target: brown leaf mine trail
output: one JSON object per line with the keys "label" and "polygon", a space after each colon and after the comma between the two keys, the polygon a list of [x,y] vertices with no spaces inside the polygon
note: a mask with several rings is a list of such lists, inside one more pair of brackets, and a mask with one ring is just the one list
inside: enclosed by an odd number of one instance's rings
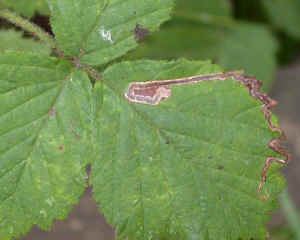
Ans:
{"label": "brown leaf mine trail", "polygon": [[285,148],[281,147],[281,142],[285,141],[286,137],[282,129],[274,125],[271,120],[272,113],[271,108],[277,105],[276,101],[272,99],[266,94],[260,91],[262,84],[262,82],[251,76],[244,75],[242,71],[236,71],[232,72],[211,74],[206,74],[183,78],[167,80],[160,80],[144,82],[131,82],[125,95],[125,97],[131,102],[154,105],[158,105],[163,100],[171,97],[171,90],[168,86],[177,85],[186,85],[198,83],[202,81],[217,80],[226,80],[227,78],[231,78],[249,89],[249,93],[252,97],[261,101],[262,103],[262,110],[269,128],[274,132],[278,132],[280,136],[271,140],[268,145],[272,150],[285,156],[285,159],[283,159],[272,157],[265,158],[265,163],[261,173],[261,180],[258,186],[257,190],[261,199],[264,200],[269,200],[268,192],[264,198],[261,192],[263,185],[267,179],[266,175],[272,163],[275,162],[286,165],[291,159],[291,155]]}
{"label": "brown leaf mine trail", "polygon": [[262,196],[261,192],[263,184],[265,183],[267,179],[266,175],[273,161],[282,164],[287,165],[291,159],[291,154],[285,148],[281,147],[281,142],[285,141],[286,137],[282,129],[278,127],[274,126],[271,120],[272,113],[271,108],[277,105],[278,103],[266,94],[260,91],[260,89],[263,85],[261,81],[258,80],[254,77],[248,76],[241,74],[235,74],[230,76],[233,79],[239,82],[248,88],[250,95],[254,98],[259,99],[262,103],[262,111],[264,114],[268,125],[272,132],[277,132],[281,135],[277,138],[272,139],[269,143],[269,147],[273,150],[285,156],[285,159],[270,157],[266,158],[264,167],[261,174],[261,181],[258,187],[258,191],[260,196],[263,200],[268,200],[268,192],[266,199]]}

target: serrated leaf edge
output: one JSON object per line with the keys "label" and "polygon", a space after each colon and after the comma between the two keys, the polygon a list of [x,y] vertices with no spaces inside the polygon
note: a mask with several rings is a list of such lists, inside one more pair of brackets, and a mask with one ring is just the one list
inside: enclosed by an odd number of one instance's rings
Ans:
{"label": "serrated leaf edge", "polygon": [[265,117],[267,123],[271,131],[279,133],[279,137],[271,139],[268,145],[272,150],[278,153],[284,155],[285,159],[278,158],[270,156],[265,159],[264,166],[261,173],[261,181],[257,189],[261,200],[267,201],[269,199],[269,195],[265,190],[265,197],[262,193],[262,188],[267,179],[267,173],[272,163],[275,162],[285,165],[289,163],[291,159],[291,155],[287,149],[280,146],[282,142],[286,141],[286,136],[283,130],[279,127],[274,124],[271,119],[273,113],[272,113],[271,109],[279,103],[274,100],[269,96],[265,93],[260,90],[263,84],[261,81],[256,79],[256,77],[244,75],[245,74],[233,74],[229,76],[234,80],[240,83],[249,89],[249,93],[252,97],[261,101],[262,103],[262,111]]}

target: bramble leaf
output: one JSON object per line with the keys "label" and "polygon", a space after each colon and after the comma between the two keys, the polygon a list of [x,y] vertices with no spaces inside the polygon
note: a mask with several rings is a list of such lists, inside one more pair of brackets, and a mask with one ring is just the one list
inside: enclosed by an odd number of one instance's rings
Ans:
{"label": "bramble leaf", "polygon": [[12,30],[3,31],[5,30],[0,31],[0,52],[2,52],[8,50],[28,51],[33,52],[38,52],[41,54],[49,55],[51,51],[51,50],[47,45],[32,39],[27,39],[22,37],[23,32],[18,32],[14,30],[10,29]]}
{"label": "bramble leaf", "polygon": [[300,1],[296,0],[262,0],[262,2],[272,22],[281,29],[285,31],[290,35],[296,38],[300,38],[300,30],[299,26],[300,18]]}
{"label": "bramble leaf", "polygon": [[76,70],[72,72],[72,65],[65,61],[35,54],[10,52],[0,54],[0,100],[1,104],[0,113],[0,239],[10,239],[26,232],[35,224],[44,229],[50,228],[53,220],[65,218],[87,186],[85,169],[86,165],[94,156],[90,153],[88,144],[89,138],[88,126],[93,115],[93,111],[91,102],[93,97],[91,85],[85,73]]}
{"label": "bramble leaf", "polygon": [[113,65],[104,71],[104,79],[114,87],[104,87],[103,92],[104,97],[99,122],[99,138],[98,143],[102,150],[100,157],[92,164],[91,182],[94,186],[94,197],[101,202],[100,210],[104,213],[109,223],[116,227],[118,239],[209,239],[213,240],[244,239],[264,239],[266,232],[265,223],[269,218],[269,213],[277,207],[276,195],[283,189],[284,181],[278,173],[279,165],[274,163],[268,173],[268,181],[263,187],[270,195],[269,201],[260,201],[257,189],[265,159],[270,156],[278,156],[268,146],[269,141],[279,135],[270,130],[261,109],[262,103],[249,95],[249,90],[243,85],[231,79],[202,82],[197,84],[176,86],[172,86],[172,96],[155,106],[135,103],[131,103],[123,97],[130,82],[170,79],[222,71],[219,67],[208,62],[180,60],[171,62],[161,61],[145,61],[125,62]]}
{"label": "bramble leaf", "polygon": [[109,1],[101,0],[50,0],[51,5],[52,17],[51,24],[58,43],[67,56],[74,56],[81,53],[80,62],[91,65],[99,65],[107,63],[133,49],[138,46],[135,34],[137,26],[152,32],[157,29],[160,24],[168,19],[173,5],[173,0],[163,0],[159,1],[153,0],[145,0],[141,1],[137,0],[113,0]]}
{"label": "bramble leaf", "polygon": [[[186,77],[199,74],[221,72],[221,68],[208,62],[182,60],[169,62],[163,61],[140,61],[124,62],[110,66],[103,72],[103,78],[85,65],[104,65],[134,49],[141,38],[157,29],[160,24],[169,18],[174,0],[49,0],[52,16],[51,23],[58,45],[64,56],[59,52],[60,59],[30,53],[5,52],[0,55],[0,239],[12,239],[27,231],[35,224],[44,229],[48,229],[54,219],[64,219],[87,185],[85,167],[90,163],[92,168],[90,183],[94,185],[95,199],[101,202],[101,209],[111,224],[116,227],[118,238],[122,239],[193,240],[264,239],[266,235],[265,223],[269,218],[269,213],[278,207],[276,196],[284,188],[284,180],[278,173],[280,164],[272,164],[267,174],[268,180],[263,186],[263,194],[268,193],[268,201],[262,201],[257,191],[266,157],[280,157],[267,146],[279,134],[270,130],[261,108],[262,102],[250,96],[251,88],[231,79],[202,82],[197,84],[172,87],[172,96],[155,106],[131,103],[124,96],[130,82],[136,82]],[[219,60],[226,68],[236,68],[241,62],[247,64],[250,72],[257,71],[257,65],[246,62],[245,57],[258,62],[261,58],[264,73],[275,66],[272,57],[277,46],[265,28],[233,22],[229,1],[215,0],[221,3],[216,10],[212,1],[202,2],[194,1],[196,8],[190,9],[184,1],[180,2],[175,21],[183,25],[189,21],[194,22],[194,26],[185,29],[187,39],[200,25],[202,37],[198,32],[191,39],[212,42],[202,56]],[[263,42],[249,58],[247,50],[255,39]],[[220,31],[208,37],[212,30],[210,24],[218,25]],[[87,74],[97,77],[92,85]],[[246,51],[241,55],[237,48],[241,48]],[[205,11],[197,17],[197,11]],[[182,13],[189,8],[190,14]],[[256,72],[259,77],[267,77]],[[257,60],[258,53],[263,56]],[[187,56],[194,53],[191,49]],[[272,120],[277,124],[276,116]]]}
{"label": "bramble leaf", "polygon": [[172,20],[166,25],[162,27],[162,30],[148,37],[146,41],[141,44],[141,46],[131,53],[129,54],[128,59],[148,58],[155,59],[171,59],[184,57],[190,59],[216,59],[220,51],[220,47],[221,42],[220,39],[224,39],[226,37],[224,30],[213,27],[205,24],[187,22],[189,21],[176,20]]}
{"label": "bramble leaf", "polygon": [[27,17],[32,17],[36,12],[47,15],[49,14],[49,8],[48,10],[47,0],[25,0],[27,1],[21,0],[0,0],[1,9],[2,8],[9,8],[13,10],[18,13]]}

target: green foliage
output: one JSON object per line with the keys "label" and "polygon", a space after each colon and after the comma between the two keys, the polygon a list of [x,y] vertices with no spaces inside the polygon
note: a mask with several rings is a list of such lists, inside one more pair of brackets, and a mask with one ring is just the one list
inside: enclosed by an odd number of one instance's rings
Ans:
{"label": "green foliage", "polygon": [[101,14],[101,12],[104,7],[104,0],[90,0],[84,1],[68,0],[64,1],[56,0],[50,0],[51,18],[51,23],[52,29],[55,34],[57,42],[66,55],[70,56],[74,56],[79,54],[81,48],[91,32],[96,32],[97,19]]}
{"label": "green foliage", "polygon": [[299,25],[300,21],[300,1],[298,0],[262,0],[262,2],[270,18],[274,25],[285,31],[290,35],[296,38],[300,38],[300,29]]}
{"label": "green foliage", "polygon": [[[268,220],[268,214],[276,206],[259,200],[257,190],[260,174],[266,157],[275,153],[266,146],[271,138],[276,137],[269,130],[261,111],[261,102],[249,97],[248,89],[229,79],[224,82],[215,81],[186,86],[172,87],[172,97],[157,106],[149,106],[141,104],[131,105],[110,88],[105,87],[103,93],[105,97],[100,121],[101,131],[99,143],[103,151],[101,158],[92,165],[92,177],[91,182],[94,186],[94,194],[96,199],[101,202],[100,208],[112,225],[117,227],[119,239],[142,239],[206,239],[228,239],[249,238],[263,239],[267,230],[261,226]],[[220,68],[207,62],[193,62],[181,60],[176,62],[150,61],[123,62],[108,68],[104,73],[105,80],[114,83],[119,92],[125,92],[129,82],[148,81],[154,79],[170,79],[199,74],[219,72]],[[279,165],[273,168],[268,178],[272,179],[266,187],[271,196],[271,202],[275,201],[276,195],[282,188],[282,182],[277,173]]]}
{"label": "green foliage", "polygon": [[276,58],[277,44],[276,40],[268,29],[262,25],[239,22],[232,19],[229,1],[216,1],[179,0],[178,5],[174,13],[174,17],[172,21],[164,26],[161,31],[152,35],[149,40],[132,54],[131,58],[138,58],[146,56],[152,58],[159,59],[185,57],[192,59],[215,59],[216,62],[224,66],[226,70],[245,69],[248,74],[256,75],[264,84],[264,90],[269,89],[273,78],[276,65]]}
{"label": "green foliage", "polygon": [[[262,201],[257,192],[265,159],[270,156],[281,157],[268,147],[269,141],[279,135],[270,130],[261,109],[262,103],[249,95],[249,89],[232,79],[208,81],[197,84],[172,87],[172,96],[156,106],[128,102],[124,95],[130,82],[136,82],[168,79],[220,72],[222,68],[207,61],[153,61],[149,60],[125,61],[105,67],[100,75],[90,66],[107,64],[136,47],[139,41],[135,35],[138,27],[153,32],[163,21],[168,20],[173,0],[126,0],[49,0],[51,12],[51,25],[54,32],[58,58],[38,53],[7,51],[0,53],[0,239],[12,239],[28,231],[35,223],[43,229],[50,227],[54,219],[64,219],[88,184],[93,184],[95,199],[101,202],[100,209],[117,230],[118,238],[131,240],[170,239],[230,240],[235,239],[264,239],[266,235],[265,223],[269,218],[270,212],[278,207],[276,197],[284,186],[284,179],[277,173],[281,165],[273,164],[268,172],[268,180],[262,189],[269,194],[269,201]],[[201,25],[207,24],[206,32],[213,32],[211,25],[223,22],[219,32],[211,36],[220,51],[214,51],[227,68],[235,67],[227,62],[245,57],[229,47],[230,42],[237,42],[237,48],[244,47],[240,42],[252,44],[251,40],[242,38],[244,29],[254,34],[253,38],[269,39],[268,47],[257,47],[257,51],[267,50],[261,60],[270,61],[269,55],[277,48],[264,28],[239,23],[236,30],[224,27],[233,24],[229,4],[219,0],[219,11],[213,8],[214,4],[199,2],[195,9],[203,7],[208,13],[200,14]],[[12,16],[12,21],[28,29],[30,24],[23,19]],[[91,164],[91,178],[86,182],[87,174],[84,169]],[[52,46],[54,40],[47,35],[39,34]],[[249,63],[249,72],[255,68]],[[181,21],[178,14],[175,21]],[[206,50],[207,58],[211,54]],[[227,37],[221,41],[222,35]]]}
{"label": "green foliage", "polygon": [[51,49],[46,45],[32,39],[27,38],[27,39],[22,37],[23,33],[10,29],[12,30],[4,30],[0,31],[0,52],[2,52],[8,50],[28,51],[33,52],[38,52],[41,54],[49,55]]}
{"label": "green foliage", "polygon": [[48,3],[47,5],[47,0],[0,0],[0,4],[1,8],[9,8],[22,15],[27,17],[31,17],[37,12],[41,14],[49,14]]}
{"label": "green foliage", "polygon": [[11,52],[0,55],[0,75],[1,91],[0,100],[1,104],[0,119],[0,187],[1,191],[0,220],[0,239],[11,239],[29,230],[33,224],[37,224],[43,229],[48,229],[54,219],[63,219],[71,209],[71,205],[77,203],[79,197],[86,186],[85,179],[86,175],[85,168],[88,157],[86,147],[88,136],[83,130],[88,123],[87,109],[89,105],[88,98],[91,88],[86,76],[78,71],[71,71],[71,65],[66,61],[35,54]]}
{"label": "green foliage", "polygon": [[169,18],[171,8],[173,4],[173,0],[164,0],[160,1],[148,0],[141,1],[137,0],[130,0],[126,1],[120,0],[114,0],[110,1],[98,0],[80,1],[70,0],[62,2],[59,0],[51,0],[52,18],[52,26],[58,43],[65,52],[66,55],[73,56],[78,55],[81,49],[83,53],[80,58],[83,63],[93,65],[99,65],[107,63],[112,60],[123,55],[130,50],[138,46],[135,37],[135,29],[137,24],[152,31],[156,30],[161,23]]}

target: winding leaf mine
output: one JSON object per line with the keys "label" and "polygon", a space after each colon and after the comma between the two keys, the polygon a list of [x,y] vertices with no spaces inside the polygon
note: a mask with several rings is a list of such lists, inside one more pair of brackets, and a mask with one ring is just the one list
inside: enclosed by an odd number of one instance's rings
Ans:
{"label": "winding leaf mine", "polygon": [[271,108],[277,105],[278,103],[266,94],[260,91],[260,89],[263,85],[261,81],[258,80],[254,77],[243,75],[244,74],[236,75],[235,74],[230,77],[235,80],[239,82],[248,88],[251,96],[259,100],[263,103],[262,107],[262,111],[264,114],[268,125],[273,132],[277,132],[281,135],[277,138],[272,139],[269,143],[269,147],[275,151],[285,156],[286,159],[271,157],[266,158],[264,167],[261,174],[261,182],[258,187],[258,192],[261,193],[262,187],[266,180],[266,175],[273,161],[284,165],[288,164],[291,159],[291,155],[286,149],[281,147],[281,142],[285,141],[286,137],[282,129],[274,125],[271,120],[272,113]]}
{"label": "winding leaf mine", "polygon": [[[170,97],[171,97],[171,90],[168,86],[177,85],[186,85],[198,83],[203,81],[216,80],[226,80],[227,78],[231,78],[247,87],[251,96],[259,100],[263,103],[262,107],[262,111],[264,114],[268,125],[273,132],[277,132],[280,134],[279,138],[272,139],[269,143],[269,147],[275,151],[285,156],[285,160],[280,158],[270,157],[266,158],[264,167],[261,174],[261,182],[258,187],[258,191],[260,194],[264,183],[266,182],[266,176],[272,162],[275,162],[286,165],[291,159],[290,153],[285,149],[281,147],[280,143],[286,140],[285,135],[281,128],[277,127],[272,123],[271,118],[272,115],[271,108],[277,105],[277,102],[264,93],[259,90],[263,86],[262,82],[253,77],[241,74],[242,70],[233,72],[210,74],[206,74],[178,79],[141,82],[131,82],[125,95],[125,96],[129,101],[134,102],[153,105],[157,105],[162,101]],[[259,196],[263,199],[266,199],[261,195]]]}

